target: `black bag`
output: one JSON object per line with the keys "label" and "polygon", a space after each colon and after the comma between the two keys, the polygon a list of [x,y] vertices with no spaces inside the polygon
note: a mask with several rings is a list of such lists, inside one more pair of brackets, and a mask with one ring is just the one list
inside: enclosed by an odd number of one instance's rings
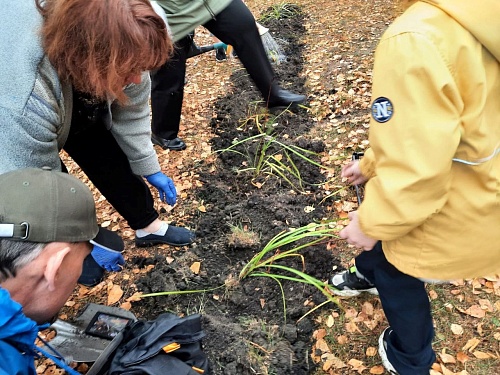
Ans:
{"label": "black bag", "polygon": [[106,374],[113,375],[125,374],[130,375],[146,374],[151,375],[209,375],[210,371],[207,357],[202,350],[201,341],[205,334],[201,328],[200,315],[196,314],[181,318],[176,315],[166,313],[151,321],[137,321],[126,327],[122,332],[122,338],[112,356],[107,359],[113,358]]}

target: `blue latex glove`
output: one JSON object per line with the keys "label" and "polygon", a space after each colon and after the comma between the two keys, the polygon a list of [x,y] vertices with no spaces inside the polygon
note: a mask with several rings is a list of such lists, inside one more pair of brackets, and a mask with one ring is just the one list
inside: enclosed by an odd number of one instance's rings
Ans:
{"label": "blue latex glove", "polygon": [[176,203],[176,198],[177,194],[173,180],[161,172],[156,173],[151,175],[145,176],[146,180],[153,186],[158,189],[161,201],[167,203],[172,206]]}
{"label": "blue latex glove", "polygon": [[125,261],[121,253],[121,252],[116,251],[94,244],[92,249],[91,254],[95,261],[103,268],[108,271],[121,271]]}

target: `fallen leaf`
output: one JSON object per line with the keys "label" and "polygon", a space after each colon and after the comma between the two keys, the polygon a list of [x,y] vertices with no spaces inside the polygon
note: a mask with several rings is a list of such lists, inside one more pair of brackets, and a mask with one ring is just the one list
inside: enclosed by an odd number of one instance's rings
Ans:
{"label": "fallen leaf", "polygon": [[322,328],[317,330],[313,333],[313,338],[318,339],[323,339],[326,335],[327,334],[326,330]]}
{"label": "fallen leaf", "polygon": [[373,367],[370,369],[370,374],[379,375],[381,375],[385,373],[385,369],[382,365],[378,365]]}
{"label": "fallen leaf", "polygon": [[265,305],[266,304],[265,299],[261,298],[260,301],[261,308],[263,309]]}
{"label": "fallen leaf", "polygon": [[481,309],[489,312],[493,312],[494,310],[492,303],[489,300],[485,299],[480,299],[478,302],[480,306]]}
{"label": "fallen leaf", "polygon": [[461,351],[457,353],[456,357],[459,362],[464,363],[470,359],[464,352]]}
{"label": "fallen leaf", "polygon": [[327,320],[326,324],[328,328],[331,328],[334,324],[334,319],[332,315],[329,315],[327,319]]}
{"label": "fallen leaf", "polygon": [[469,339],[466,344],[462,349],[463,351],[467,351],[471,352],[479,345],[480,341],[480,340],[476,338],[471,338],[473,339]]}
{"label": "fallen leaf", "polygon": [[461,325],[455,324],[451,324],[451,331],[456,335],[461,335],[465,332],[464,331]]}
{"label": "fallen leaf", "polygon": [[481,359],[485,359],[496,358],[496,356],[492,354],[483,352],[481,351],[475,351],[472,353],[476,358]]}
{"label": "fallen leaf", "polygon": [[199,211],[205,213],[206,213],[206,207],[204,205],[200,205],[198,208]]}
{"label": "fallen leaf", "polygon": [[126,301],[131,302],[136,302],[141,300],[141,297],[142,293],[138,292],[136,292],[131,296],[126,299]]}
{"label": "fallen leaf", "polygon": [[478,305],[472,305],[472,306],[465,310],[465,313],[473,317],[478,318],[483,318],[486,314],[486,312]]}
{"label": "fallen leaf", "polygon": [[367,369],[363,364],[363,362],[359,360],[355,359],[350,359],[348,362],[349,365],[352,366],[353,370],[357,371],[358,373],[362,373],[363,371]]}
{"label": "fallen leaf", "polygon": [[127,301],[123,303],[120,306],[120,308],[124,309],[128,311],[130,310],[132,306],[130,302]]}
{"label": "fallen leaf", "polygon": [[200,271],[201,265],[201,263],[199,262],[195,262],[190,266],[190,270],[195,274],[198,275]]}
{"label": "fallen leaf", "polygon": [[321,339],[317,340],[315,345],[317,349],[324,353],[331,353],[331,351],[328,345],[325,340]]}
{"label": "fallen leaf", "polygon": [[365,302],[362,307],[362,312],[366,314],[368,316],[373,316],[374,314],[374,310],[373,305],[369,302]]}
{"label": "fallen leaf", "polygon": [[358,327],[354,321],[350,321],[350,322],[345,323],[345,327],[347,332],[352,333],[357,332],[361,333],[360,329]]}
{"label": "fallen leaf", "polygon": [[456,362],[455,358],[451,355],[446,353],[439,353],[439,356],[443,363],[456,363]]}
{"label": "fallen leaf", "polygon": [[124,292],[123,291],[119,285],[114,284],[111,288],[108,293],[107,305],[109,306],[112,305],[120,300],[123,295]]}
{"label": "fallen leaf", "polygon": [[456,375],[453,372],[446,368],[444,364],[441,364],[441,371],[443,375]]}
{"label": "fallen leaf", "polygon": [[347,367],[347,365],[341,360],[337,357],[330,353],[325,353],[321,358],[324,362],[323,368],[325,372],[332,368],[338,369]]}
{"label": "fallen leaf", "polygon": [[429,296],[431,300],[436,300],[438,297],[438,295],[436,291],[434,290],[430,290],[429,292]]}
{"label": "fallen leaf", "polygon": [[341,335],[337,337],[337,342],[342,345],[348,343],[348,337],[344,335]]}
{"label": "fallen leaf", "polygon": [[372,357],[376,355],[378,351],[378,349],[374,347],[368,347],[366,350],[366,354],[368,357]]}

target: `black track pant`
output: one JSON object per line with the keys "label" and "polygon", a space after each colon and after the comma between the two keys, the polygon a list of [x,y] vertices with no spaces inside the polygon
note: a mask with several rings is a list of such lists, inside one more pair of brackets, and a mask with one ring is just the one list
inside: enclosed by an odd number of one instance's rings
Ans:
{"label": "black track pant", "polygon": [[[264,48],[253,15],[241,0],[233,0],[223,11],[216,15],[216,19],[208,21],[204,26],[221,41],[234,47],[239,59],[262,94],[263,100],[268,101],[271,93],[279,87],[276,81],[275,75]],[[186,37],[176,42],[177,48],[173,57],[152,76],[152,132],[156,135],[166,139],[172,139],[177,137],[182,109],[183,91],[186,68],[186,57],[191,41],[190,37]]]}
{"label": "black track pant", "polygon": [[75,91],[74,95],[72,123],[67,141],[64,145],[64,149],[80,167],[94,185],[104,196],[108,201],[127,221],[130,227],[135,230],[144,228],[157,218],[158,214],[154,207],[154,201],[150,190],[142,178],[133,173],[127,158],[110,131],[106,129],[103,118],[99,113],[99,107],[107,104],[89,105],[83,102]]}

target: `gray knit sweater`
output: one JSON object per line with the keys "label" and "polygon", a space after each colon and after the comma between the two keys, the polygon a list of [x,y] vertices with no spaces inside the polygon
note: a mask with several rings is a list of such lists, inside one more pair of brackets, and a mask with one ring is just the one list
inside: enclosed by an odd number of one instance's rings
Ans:
{"label": "gray knit sweater", "polygon": [[[20,168],[49,166],[56,170],[60,170],[59,152],[62,148],[67,138],[71,122],[72,100],[72,91],[71,86],[60,81],[55,70],[43,53],[39,32],[42,18],[37,9],[34,0],[16,0],[3,7],[0,18],[0,173]],[[112,124],[110,130],[127,157],[134,173],[144,176],[160,171],[159,163],[150,138],[150,110],[149,106],[150,84],[149,74],[145,72],[142,76],[142,83],[137,85],[131,84],[124,89],[130,101],[125,105],[120,105],[116,102],[109,102],[112,118]],[[88,152],[92,152],[91,144]]]}

